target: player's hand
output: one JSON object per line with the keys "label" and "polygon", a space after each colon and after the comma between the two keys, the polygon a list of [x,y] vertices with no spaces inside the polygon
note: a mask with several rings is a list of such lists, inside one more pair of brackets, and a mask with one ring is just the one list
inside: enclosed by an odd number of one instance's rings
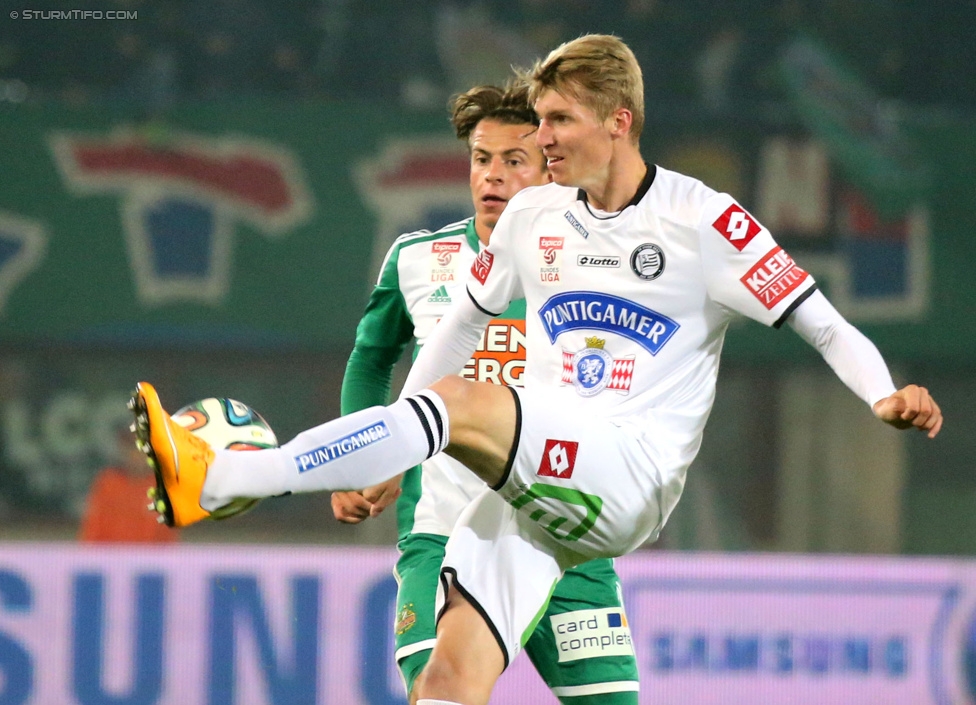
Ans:
{"label": "player's hand", "polygon": [[332,493],[331,504],[335,518],[342,523],[356,524],[370,517],[371,503],[358,491],[339,491]]}
{"label": "player's hand", "polygon": [[402,474],[384,482],[366,489],[362,491],[363,496],[371,505],[370,516],[375,517],[382,513],[388,506],[395,502],[402,492],[401,485]]}
{"label": "player's hand", "polygon": [[883,421],[899,429],[917,428],[922,431],[926,431],[929,438],[934,438],[939,432],[944,421],[941,410],[926,388],[911,384],[897,391],[889,397],[880,400],[874,405],[873,410],[876,416]]}

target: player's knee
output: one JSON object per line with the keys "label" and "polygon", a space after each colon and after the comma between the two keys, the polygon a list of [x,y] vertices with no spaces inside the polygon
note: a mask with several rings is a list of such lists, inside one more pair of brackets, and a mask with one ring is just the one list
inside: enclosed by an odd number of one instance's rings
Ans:
{"label": "player's knee", "polygon": [[511,391],[504,386],[467,380],[455,375],[442,378],[430,386],[431,390],[437,393],[445,405],[453,428],[467,427],[480,428],[486,425],[493,417],[510,413],[510,407],[514,407]]}
{"label": "player's knee", "polygon": [[475,383],[455,375],[451,375],[442,378],[430,386],[430,389],[437,393],[444,403],[450,415],[454,416],[464,412],[471,401]]}
{"label": "player's knee", "polygon": [[440,657],[432,655],[427,664],[415,682],[411,694],[414,699],[428,697],[434,697],[448,693],[456,692],[459,685],[466,683],[464,666],[458,660],[450,657]]}

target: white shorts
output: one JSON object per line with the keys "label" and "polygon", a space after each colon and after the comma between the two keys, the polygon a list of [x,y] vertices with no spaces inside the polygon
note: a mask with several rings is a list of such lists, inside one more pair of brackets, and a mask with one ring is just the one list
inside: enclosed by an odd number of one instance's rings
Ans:
{"label": "white shorts", "polygon": [[452,582],[483,616],[504,651],[507,664],[517,655],[546,605],[557,580],[566,568],[596,557],[616,557],[631,551],[661,530],[660,476],[637,437],[607,420],[587,414],[585,409],[552,403],[543,390],[512,389],[517,407],[516,438],[507,474],[496,488],[487,489],[462,512],[447,544],[437,602],[438,616],[442,610],[447,586]]}

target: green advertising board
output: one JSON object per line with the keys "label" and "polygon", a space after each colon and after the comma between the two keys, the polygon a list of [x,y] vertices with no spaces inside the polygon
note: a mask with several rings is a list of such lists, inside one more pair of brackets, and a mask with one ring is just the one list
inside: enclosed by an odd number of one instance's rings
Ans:
{"label": "green advertising board", "polygon": [[[112,345],[117,347],[347,350],[371,284],[389,244],[401,232],[442,225],[470,213],[466,154],[451,134],[445,114],[399,113],[375,104],[247,101],[185,105],[162,124],[141,124],[108,107],[70,108],[56,103],[5,105],[0,110],[0,344]],[[971,123],[906,117],[902,126],[923,159],[930,181],[924,192],[899,191],[905,202],[895,216],[879,204],[873,182],[844,167],[836,147],[785,112],[727,117],[650,114],[642,143],[649,160],[693,175],[736,196],[818,280],[840,310],[878,342],[886,356],[908,359],[971,356],[976,338],[976,289],[967,270],[974,254],[976,153]],[[746,361],[808,354],[802,343],[743,324],[729,331],[727,353]]]}

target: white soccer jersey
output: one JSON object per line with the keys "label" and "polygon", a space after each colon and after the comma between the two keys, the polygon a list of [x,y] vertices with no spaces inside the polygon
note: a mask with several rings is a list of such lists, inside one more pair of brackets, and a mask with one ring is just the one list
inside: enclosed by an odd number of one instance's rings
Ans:
{"label": "white soccer jersey", "polygon": [[[467,286],[473,302],[485,312],[502,311],[511,299],[526,298],[527,359],[523,382],[527,389],[537,384],[561,389],[561,400],[591,405],[641,437],[659,469],[668,473],[660,482],[683,484],[685,472],[696,454],[713,399],[724,334],[733,314],[742,314],[768,325],[780,325],[795,307],[815,290],[815,282],[775,242],[769,232],[727,194],[716,192],[695,179],[653,165],[633,201],[619,213],[605,213],[592,208],[581,191],[553,184],[524,190],[510,202],[495,229],[490,245],[476,259]],[[663,509],[665,518],[677,500],[676,495]]]}
{"label": "white soccer jersey", "polygon": [[[432,233],[422,232],[401,236],[391,248],[383,269],[395,265],[400,290],[413,326],[414,335],[420,347],[457,296],[466,296],[464,285],[469,271],[481,247],[473,226],[473,219],[467,219]],[[421,475],[421,489],[414,511],[412,532],[449,535],[459,515],[466,505],[485,488],[484,482],[456,461],[442,453],[424,463]],[[468,379],[520,386],[525,357],[524,305],[520,302],[510,307],[506,303],[505,311],[488,325],[478,349],[460,375]]]}

